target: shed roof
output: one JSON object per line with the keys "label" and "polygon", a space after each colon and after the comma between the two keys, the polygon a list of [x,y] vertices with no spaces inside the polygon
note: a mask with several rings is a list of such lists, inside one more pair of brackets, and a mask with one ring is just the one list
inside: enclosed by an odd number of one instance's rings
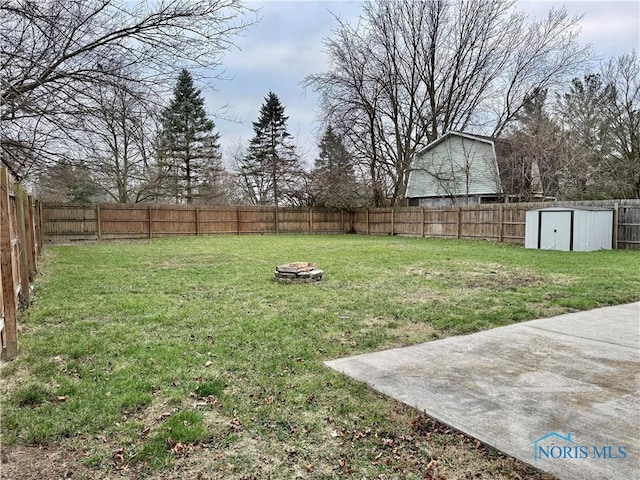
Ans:
{"label": "shed roof", "polygon": [[592,211],[613,211],[613,208],[592,206],[557,206],[555,207],[549,207],[543,208],[531,209],[528,211],[569,211],[573,210]]}

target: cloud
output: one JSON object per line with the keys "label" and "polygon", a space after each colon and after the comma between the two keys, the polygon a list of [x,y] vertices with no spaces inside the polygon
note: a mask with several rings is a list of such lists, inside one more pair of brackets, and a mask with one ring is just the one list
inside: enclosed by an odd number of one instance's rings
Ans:
{"label": "cloud", "polygon": [[[231,80],[218,83],[216,92],[204,92],[208,111],[213,112],[222,105],[230,105],[229,113],[242,123],[235,123],[222,120],[217,120],[223,146],[232,146],[242,139],[246,144],[253,135],[252,122],[257,120],[259,109],[270,89],[280,97],[289,118],[289,130],[296,138],[301,151],[311,162],[315,154],[319,128],[317,95],[311,90],[304,91],[300,83],[309,74],[322,72],[327,68],[322,39],[330,36],[337,23],[334,14],[349,22],[357,20],[361,12],[361,3],[352,1],[250,1],[249,6],[260,10],[261,22],[248,29],[237,42],[239,49],[226,53],[223,63]],[[606,57],[618,55],[634,48],[640,51],[640,3],[633,1],[620,2],[588,1],[525,1],[517,4],[516,8],[535,18],[545,17],[550,8],[565,8],[570,15],[586,14],[580,24],[581,30],[578,40],[582,45],[592,44],[596,54]]]}
{"label": "cloud", "polygon": [[[632,49],[640,50],[640,3],[631,4],[620,2],[615,3],[604,11],[592,11],[587,13],[581,24],[581,40],[585,43],[591,43],[598,54],[608,56],[616,56],[628,52]],[[621,6],[625,8],[615,8]]]}
{"label": "cloud", "polygon": [[308,74],[320,71],[325,68],[322,51],[318,46],[322,43],[319,37],[311,41],[307,39],[302,43],[293,44],[280,42],[264,43],[246,48],[236,54],[225,59],[225,65],[232,76],[249,71],[254,72],[269,72],[276,69],[285,74],[297,76],[301,79]]}
{"label": "cloud", "polygon": [[581,45],[591,44],[597,55],[606,57],[619,55],[628,52],[633,49],[640,50],[640,2],[634,1],[567,1],[563,2],[553,1],[526,1],[517,4],[517,9],[537,18],[544,17],[551,8],[564,8],[570,16],[584,16],[579,24],[580,30],[578,40]]}

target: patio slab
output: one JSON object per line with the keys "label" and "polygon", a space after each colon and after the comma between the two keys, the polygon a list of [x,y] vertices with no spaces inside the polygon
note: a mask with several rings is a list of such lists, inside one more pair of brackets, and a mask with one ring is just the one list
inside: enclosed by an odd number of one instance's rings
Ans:
{"label": "patio slab", "polygon": [[521,323],[463,336],[457,336],[422,344],[324,362],[330,367],[368,384],[374,389],[411,406],[505,453],[565,480],[632,480],[640,477],[640,302],[603,308]]}

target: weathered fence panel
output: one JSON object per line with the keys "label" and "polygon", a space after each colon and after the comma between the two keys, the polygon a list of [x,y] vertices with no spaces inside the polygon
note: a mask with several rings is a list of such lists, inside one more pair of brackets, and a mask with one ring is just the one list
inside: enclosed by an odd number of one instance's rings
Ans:
{"label": "weathered fence panel", "polygon": [[30,300],[30,281],[34,278],[37,268],[37,258],[43,243],[41,219],[41,205],[26,193],[22,186],[12,181],[6,168],[0,168],[0,339],[2,359],[12,359],[18,354],[17,310],[21,304],[27,304]]}
{"label": "weathered fence panel", "polygon": [[412,207],[405,207],[401,208],[394,208],[392,217],[393,223],[393,234],[401,235],[422,236],[423,210],[420,208],[417,209]]}
{"label": "weathered fence panel", "polygon": [[640,249],[640,206],[619,205],[617,208],[617,222],[618,228],[616,234],[617,248],[632,249]]}
{"label": "weathered fence panel", "polygon": [[78,205],[60,204],[47,204],[43,209],[43,220],[44,234],[47,239],[51,238],[55,238],[59,241],[90,240],[98,239],[97,214],[99,207]]}
{"label": "weathered fence panel", "polygon": [[278,229],[279,233],[304,233],[309,232],[308,208],[289,208],[287,209],[280,209],[278,217]]}
{"label": "weathered fence panel", "polygon": [[[39,222],[48,241],[71,241],[91,239],[146,238],[169,236],[225,234],[304,233],[320,234],[325,233],[354,233],[368,235],[403,235],[424,237],[478,239],[518,244],[524,244],[526,210],[558,205],[551,202],[541,203],[495,204],[468,206],[453,206],[441,208],[409,207],[363,209],[348,211],[305,208],[285,208],[238,206],[198,206],[149,204],[129,205],[105,204],[94,206],[46,205],[41,210]],[[561,202],[566,206],[593,206],[614,208],[617,212],[616,240],[618,248],[640,249],[640,200],[609,200],[582,202]]]}
{"label": "weathered fence panel", "polygon": [[240,207],[230,206],[228,207],[198,207],[196,211],[197,228],[196,235],[226,234],[237,234],[239,231],[238,227],[239,223]]}
{"label": "weathered fence panel", "polygon": [[393,227],[392,208],[378,208],[376,209],[369,209],[368,227],[367,231],[369,235],[388,235],[392,234]]}
{"label": "weathered fence panel", "polygon": [[312,223],[313,229],[309,231],[312,233],[337,234],[344,233],[350,230],[351,226],[351,219],[349,214],[345,212],[337,210],[312,210]]}

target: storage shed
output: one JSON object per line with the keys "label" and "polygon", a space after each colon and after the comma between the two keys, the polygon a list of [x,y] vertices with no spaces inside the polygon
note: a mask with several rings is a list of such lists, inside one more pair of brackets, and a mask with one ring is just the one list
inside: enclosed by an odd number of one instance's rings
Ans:
{"label": "storage shed", "polygon": [[612,248],[613,234],[613,223],[614,213],[613,209],[590,207],[552,207],[526,211],[525,248],[570,251],[591,251]]}

